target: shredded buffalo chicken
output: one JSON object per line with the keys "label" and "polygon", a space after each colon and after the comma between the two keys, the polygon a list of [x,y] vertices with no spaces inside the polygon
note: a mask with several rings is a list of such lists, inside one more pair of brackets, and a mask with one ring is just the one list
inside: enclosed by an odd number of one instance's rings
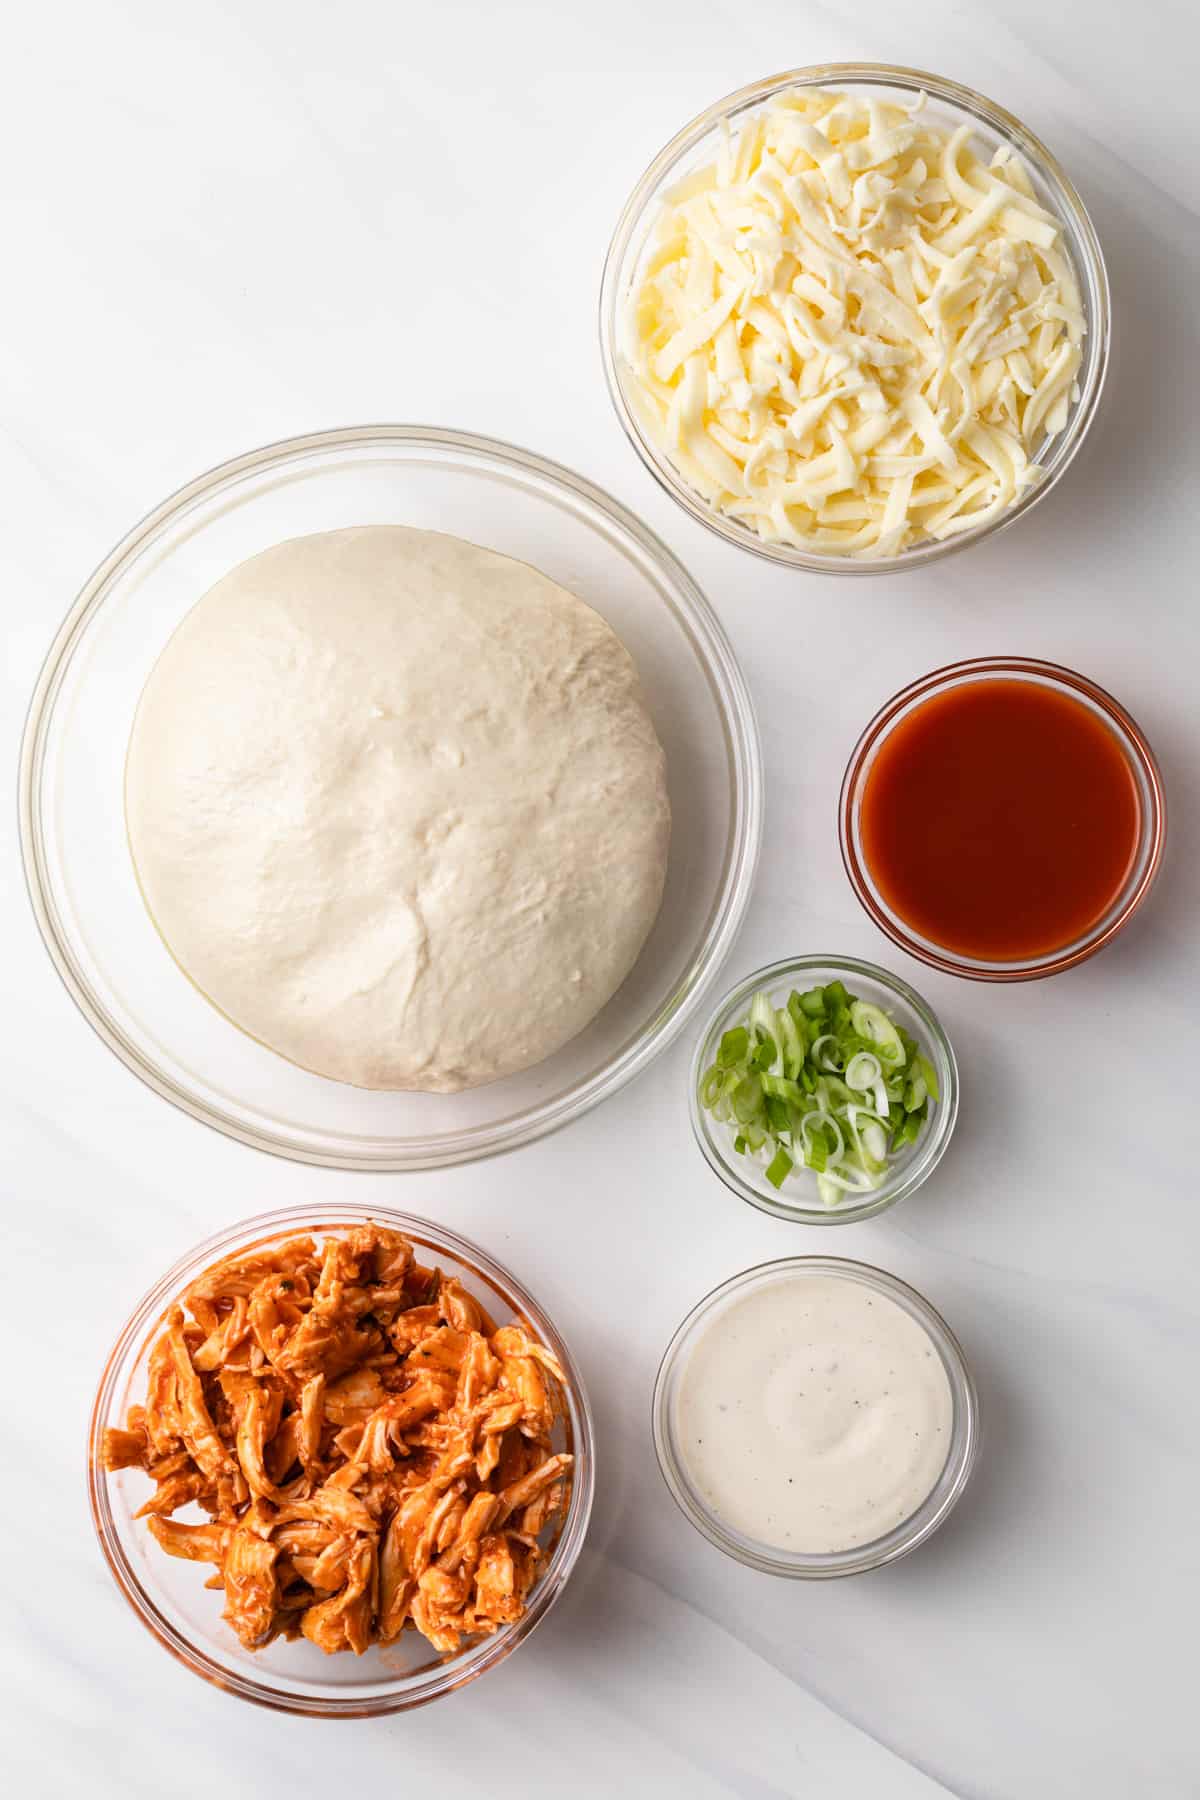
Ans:
{"label": "shredded buffalo chicken", "polygon": [[[543,1542],[564,1509],[573,1458],[552,1452],[552,1430],[563,1409],[564,1375],[552,1354],[519,1323],[499,1328],[457,1280],[418,1263],[408,1238],[369,1223],[323,1241],[300,1236],[256,1248],[211,1266],[171,1308],[149,1356],[147,1398],[104,1438],[105,1467],[144,1469],[156,1487],[138,1514],[167,1554],[216,1565],[209,1585],[225,1591],[224,1617],[249,1649],[302,1635],[327,1653],[392,1643],[405,1627],[415,1627],[440,1653],[453,1654],[465,1640],[517,1621],[547,1553]],[[209,1518],[188,1524],[172,1515],[194,1504]]]}

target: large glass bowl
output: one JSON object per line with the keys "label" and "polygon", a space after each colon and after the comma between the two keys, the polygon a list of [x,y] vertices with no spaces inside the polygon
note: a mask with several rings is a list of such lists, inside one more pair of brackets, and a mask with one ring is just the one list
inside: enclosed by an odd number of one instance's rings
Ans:
{"label": "large glass bowl", "polygon": [[[389,1208],[303,1206],[264,1214],[216,1235],[181,1258],[139,1303],[118,1338],[102,1375],[92,1415],[89,1443],[88,1482],[93,1521],[108,1567],[139,1619],[183,1665],[231,1694],[277,1710],[326,1717],[366,1716],[410,1709],[458,1689],[505,1659],[544,1618],[574,1568],[586,1531],[595,1486],[592,1418],[579,1368],[553,1323],[519,1282],[475,1245],[438,1226]],[[184,1289],[216,1260],[283,1236],[341,1230],[371,1220],[402,1232],[414,1242],[423,1261],[459,1278],[500,1324],[523,1318],[558,1358],[568,1382],[567,1413],[557,1423],[553,1448],[575,1456],[569,1499],[549,1561],[532,1591],[524,1617],[447,1660],[414,1631],[408,1630],[391,1646],[328,1656],[306,1641],[277,1640],[262,1650],[249,1652],[221,1618],[222,1596],[204,1586],[210,1567],[166,1556],[134,1514],[152,1490],[138,1469],[108,1474],[101,1465],[104,1430],[124,1423],[128,1408],[145,1397],[147,1355],[165,1313]]]}
{"label": "large glass bowl", "polygon": [[[959,1111],[959,1072],[951,1042],[932,1008],[907,982],[874,964],[855,958],[813,955],[776,962],[749,974],[718,1002],[698,1040],[690,1072],[689,1108],[693,1132],[707,1163],[731,1191],[751,1205],[780,1219],[821,1226],[845,1224],[873,1217],[911,1195],[933,1173],[949,1146]],[[937,1072],[940,1098],[929,1102],[929,1116],[918,1138],[895,1155],[879,1188],[860,1195],[846,1194],[841,1204],[827,1208],[820,1199],[814,1173],[797,1164],[777,1190],[765,1177],[769,1154],[745,1154],[735,1151],[736,1126],[713,1117],[700,1100],[701,1079],[715,1060],[723,1033],[745,1022],[754,993],[764,989],[777,1009],[786,1005],[789,992],[826,984],[840,978],[850,993],[877,1006],[915,1038]]]}
{"label": "large glass bowl", "polygon": [[[941,1526],[963,1493],[974,1467],[980,1441],[979,1404],[975,1384],[959,1342],[943,1318],[921,1294],[893,1274],[870,1265],[835,1257],[797,1257],[763,1264],[728,1279],[699,1302],[681,1323],[666,1351],[657,1378],[652,1405],[652,1427],[661,1473],[677,1505],[692,1525],[723,1553],[760,1572],[795,1579],[829,1579],[863,1572],[895,1561],[919,1547]],[[852,1281],[895,1302],[927,1332],[945,1370],[953,1401],[953,1421],[946,1459],[936,1484],[914,1513],[880,1538],[845,1551],[822,1553],[783,1550],[754,1540],[719,1517],[691,1477],[679,1427],[678,1404],[682,1380],[695,1343],[718,1315],[753,1292],[799,1274],[826,1275]]]}
{"label": "large glass bowl", "polygon": [[[122,1060],[156,1091],[200,1120],[259,1148],[332,1167],[389,1170],[443,1166],[519,1145],[569,1121],[632,1078],[683,1027],[730,947],[748,901],[761,835],[762,775],[757,729],[747,687],[723,630],[695,583],[665,547],[625,509],[580,477],[524,451],[489,440],[430,428],[373,425],[293,439],[243,456],[194,481],[162,504],[113,551],[80,593],[52,648],[36,688],[23,746],[20,789],[23,853],[34,910],[54,964],[87,1020]],[[534,565],[597,609],[633,654],[666,756],[673,820],[671,856],[661,913],[632,972],[589,1027],[545,1062],[505,1080],[457,1095],[367,1092],[300,1070],[238,1030],[191,985],[170,956],[142,903],[127,842],[123,802],[124,759],[136,704],[155,660],[185,614],[218,578],[250,555],[292,536],[363,523],[396,523],[453,533]]]}
{"label": "large glass bowl", "polygon": [[[601,350],[609,392],[621,426],[649,472],[691,516],[735,546],[785,566],[828,574],[869,575],[912,568],[967,548],[1023,517],[1054,488],[1075,456],[1096,415],[1108,363],[1110,336],[1109,285],[1099,241],[1079,194],[1047,147],[1008,111],[959,83],[919,70],[876,63],[847,63],[798,68],[760,80],[715,102],[671,139],[640,178],[618,220],[605,262],[600,297]],[[940,541],[921,542],[893,557],[865,558],[821,553],[781,543],[768,543],[750,528],[720,513],[680,475],[658,444],[648,437],[626,389],[626,326],[628,305],[652,248],[652,238],[665,194],[692,170],[715,162],[724,122],[738,129],[785,91],[807,87],[825,87],[907,101],[923,91],[927,99],[926,117],[950,130],[966,124],[988,155],[1004,143],[1022,156],[1038,198],[1059,219],[1080,286],[1087,328],[1078,378],[1079,400],[1073,405],[1065,428],[1039,456],[1045,476],[1010,509],[989,523]]]}

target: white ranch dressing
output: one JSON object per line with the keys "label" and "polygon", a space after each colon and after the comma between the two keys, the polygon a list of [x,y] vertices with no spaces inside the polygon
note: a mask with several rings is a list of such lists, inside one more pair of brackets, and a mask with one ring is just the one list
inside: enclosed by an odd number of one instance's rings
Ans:
{"label": "white ranch dressing", "polygon": [[915,1513],[937,1483],[950,1450],[954,1400],[941,1356],[926,1329],[894,1300],[850,1277],[797,1271],[748,1292],[727,1306],[701,1331],[682,1373],[676,1411],[679,1450],[696,1491],[725,1525],[772,1549],[817,1554],[847,1551],[878,1539]]}

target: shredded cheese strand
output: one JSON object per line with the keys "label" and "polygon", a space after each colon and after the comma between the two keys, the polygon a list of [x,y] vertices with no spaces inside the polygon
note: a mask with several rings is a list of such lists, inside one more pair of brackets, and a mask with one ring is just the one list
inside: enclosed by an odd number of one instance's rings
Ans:
{"label": "shredded cheese strand", "polygon": [[717,162],[689,173],[668,192],[627,316],[626,389],[646,429],[682,475],[713,507],[772,542],[860,557],[892,556],[919,542],[973,529],[1012,507],[1042,475],[1035,456],[1064,426],[1075,399],[1085,323],[1079,289],[1059,224],[1037,199],[1026,168],[1004,147],[986,165],[972,152],[969,127],[942,131],[914,107],[820,90],[793,90],[736,135],[724,124]]}

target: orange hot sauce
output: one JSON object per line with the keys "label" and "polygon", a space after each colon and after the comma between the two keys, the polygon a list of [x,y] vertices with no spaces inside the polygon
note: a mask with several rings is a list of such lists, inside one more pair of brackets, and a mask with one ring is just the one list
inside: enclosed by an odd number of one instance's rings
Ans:
{"label": "orange hot sauce", "polygon": [[1062,949],[1094,926],[1120,894],[1136,855],[1141,820],[1138,791],[1125,752],[1101,718],[1082,702],[1034,681],[998,678],[966,681],[919,704],[884,738],[865,779],[860,814],[862,853],[881,896],[910,929],[956,955],[988,961],[1025,961]]}

